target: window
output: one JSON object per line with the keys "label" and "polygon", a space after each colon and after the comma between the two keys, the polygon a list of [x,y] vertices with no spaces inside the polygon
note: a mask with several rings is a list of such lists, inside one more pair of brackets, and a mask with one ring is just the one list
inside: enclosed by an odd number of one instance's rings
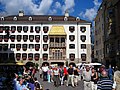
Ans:
{"label": "window", "polygon": [[41,27],[37,26],[35,28],[36,33],[39,33],[40,32],[40,28]]}
{"label": "window", "polygon": [[6,26],[4,27],[5,33],[8,33],[10,29],[10,27],[8,26]]}
{"label": "window", "polygon": [[86,61],[86,54],[84,53],[82,53],[81,56],[82,61]]}
{"label": "window", "polygon": [[14,53],[9,53],[9,58],[11,61],[15,60]]}
{"label": "window", "polygon": [[4,35],[0,35],[0,42],[2,42],[3,36]]}
{"label": "window", "polygon": [[3,56],[3,60],[8,60],[8,53],[4,53],[2,54]]}
{"label": "window", "polygon": [[83,33],[86,31],[86,27],[80,27],[80,31]]}
{"label": "window", "polygon": [[4,41],[7,42],[8,42],[9,36],[5,35],[4,35]]}
{"label": "window", "polygon": [[28,26],[24,26],[23,29],[23,30],[26,34],[28,30]]}
{"label": "window", "polygon": [[15,44],[10,44],[10,48],[15,48]]}
{"label": "window", "polygon": [[81,44],[81,49],[86,49],[86,44]]}
{"label": "window", "polygon": [[37,62],[38,61],[40,57],[40,54],[39,53],[35,53],[34,58]]}
{"label": "window", "polygon": [[13,43],[15,39],[15,35],[11,35],[10,38]]}
{"label": "window", "polygon": [[17,35],[17,41],[20,42],[22,38],[22,36],[21,35]]}
{"label": "window", "polygon": [[40,38],[40,35],[35,35],[35,38],[36,42],[39,42]]}
{"label": "window", "polygon": [[44,26],[43,29],[44,33],[47,33],[49,28],[48,26]]}
{"label": "window", "polygon": [[22,59],[25,60],[27,59],[27,54],[26,53],[22,53]]}
{"label": "window", "polygon": [[75,57],[75,54],[71,53],[70,55],[69,53],[69,57],[71,61],[74,61]]}
{"label": "window", "polygon": [[70,41],[74,41],[75,40],[75,36],[73,35],[69,35],[69,39]]}
{"label": "window", "polygon": [[11,31],[13,34],[16,30],[16,26],[11,26]]}
{"label": "window", "polygon": [[43,50],[46,51],[47,51],[48,48],[48,44],[43,44]]}
{"label": "window", "polygon": [[50,42],[54,42],[54,38],[50,38]]}
{"label": "window", "polygon": [[48,36],[47,35],[43,35],[43,41],[46,42],[47,42],[48,38]]}
{"label": "window", "polygon": [[75,27],[73,26],[69,26],[69,30],[70,32],[74,32],[75,31]]}
{"label": "window", "polygon": [[21,59],[21,53],[16,53],[16,59],[19,60]]}
{"label": "window", "polygon": [[23,40],[25,43],[28,39],[28,35],[23,35]]}
{"label": "window", "polygon": [[22,30],[22,26],[17,26],[17,30],[20,34]]}
{"label": "window", "polygon": [[0,52],[2,49],[2,44],[0,44]]}
{"label": "window", "polygon": [[81,41],[84,42],[85,42],[86,38],[86,36],[84,35],[79,36],[81,37]]}
{"label": "window", "polygon": [[26,51],[27,49],[27,44],[23,44],[22,47],[23,51]]}
{"label": "window", "polygon": [[16,48],[18,52],[21,48],[21,44],[16,44]]}
{"label": "window", "polygon": [[69,48],[71,49],[75,49],[75,44],[69,44]]}
{"label": "window", "polygon": [[34,48],[34,44],[29,44],[29,48],[32,49]]}
{"label": "window", "polygon": [[48,54],[44,53],[46,54],[43,54],[43,60],[47,60],[48,58]]}
{"label": "window", "polygon": [[8,50],[8,44],[3,44],[3,50],[6,51]]}
{"label": "window", "polygon": [[29,53],[28,55],[28,59],[31,60],[33,60],[33,53]]}
{"label": "window", "polygon": [[4,33],[3,32],[4,27],[2,26],[0,26],[0,33]]}
{"label": "window", "polygon": [[109,44],[107,44],[106,47],[106,54],[109,54],[110,50],[109,49]]}
{"label": "window", "polygon": [[33,26],[30,26],[30,30],[31,34],[33,31],[34,33]]}
{"label": "window", "polygon": [[35,44],[35,50],[38,51],[39,51],[40,48],[40,44]]}
{"label": "window", "polygon": [[34,35],[29,35],[29,38],[30,42],[33,42],[34,38]]}

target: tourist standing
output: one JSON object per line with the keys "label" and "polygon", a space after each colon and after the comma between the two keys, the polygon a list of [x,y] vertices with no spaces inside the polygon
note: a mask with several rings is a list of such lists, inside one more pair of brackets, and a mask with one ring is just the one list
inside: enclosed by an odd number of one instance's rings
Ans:
{"label": "tourist standing", "polygon": [[84,86],[84,90],[91,90],[92,89],[91,86],[91,79],[92,73],[89,66],[86,66],[86,69],[83,73]]}
{"label": "tourist standing", "polygon": [[70,80],[71,80],[72,86],[73,88],[74,86],[74,70],[72,65],[71,64],[67,71],[68,72],[68,76],[67,85],[68,86]]}
{"label": "tourist standing", "polygon": [[120,90],[120,71],[118,69],[116,72],[115,70],[114,77],[114,82],[113,87],[114,89],[112,90]]}
{"label": "tourist standing", "polygon": [[57,87],[60,85],[60,75],[59,70],[57,66],[56,65],[53,71],[53,76],[54,86]]}
{"label": "tourist standing", "polygon": [[47,81],[47,77],[48,67],[46,63],[42,68],[43,74],[43,81]]}
{"label": "tourist standing", "polygon": [[111,66],[112,65],[109,65],[108,74],[108,75],[111,81],[112,79],[113,81],[113,76],[114,72]]}
{"label": "tourist standing", "polygon": [[109,79],[107,72],[105,71],[106,70],[102,71],[101,75],[102,75],[100,79],[97,84],[98,86],[97,85],[97,90],[112,90],[113,85],[113,81]]}
{"label": "tourist standing", "polygon": [[97,90],[97,87],[98,75],[97,71],[93,68],[92,67],[92,71],[91,69],[92,73],[91,80],[92,90]]}
{"label": "tourist standing", "polygon": [[77,86],[78,85],[78,81],[79,73],[78,74],[79,70],[78,67],[75,67],[74,72],[74,85]]}

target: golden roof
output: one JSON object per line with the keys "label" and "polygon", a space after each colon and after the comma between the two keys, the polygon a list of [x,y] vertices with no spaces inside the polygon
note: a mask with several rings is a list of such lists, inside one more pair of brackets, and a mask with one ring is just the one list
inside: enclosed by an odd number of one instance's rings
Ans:
{"label": "golden roof", "polygon": [[66,35],[66,33],[63,26],[52,26],[51,31],[50,29],[49,35]]}

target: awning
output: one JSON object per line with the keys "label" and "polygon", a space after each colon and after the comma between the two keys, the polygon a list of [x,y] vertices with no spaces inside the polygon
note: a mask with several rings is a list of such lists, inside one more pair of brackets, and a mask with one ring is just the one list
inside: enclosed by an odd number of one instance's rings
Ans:
{"label": "awning", "polygon": [[50,29],[49,35],[66,35],[66,33],[63,26],[52,26],[51,31]]}
{"label": "awning", "polygon": [[26,65],[24,63],[18,62],[15,64],[20,65]]}

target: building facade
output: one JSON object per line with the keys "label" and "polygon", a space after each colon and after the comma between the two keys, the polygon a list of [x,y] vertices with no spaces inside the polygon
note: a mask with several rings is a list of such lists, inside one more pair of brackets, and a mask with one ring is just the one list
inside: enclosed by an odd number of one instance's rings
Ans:
{"label": "building facade", "polygon": [[[101,5],[102,10],[101,11],[101,15],[104,17],[102,18],[103,22],[104,29],[103,31],[104,35],[103,39],[104,49],[104,61],[103,61],[106,65],[107,67],[110,63],[113,66],[120,66],[120,0],[103,0],[102,4]],[[103,27],[101,26],[100,26],[101,28]],[[95,28],[97,28],[96,26]]]}
{"label": "building facade", "polygon": [[104,62],[103,58],[104,60],[104,19],[103,10],[102,6],[103,8],[102,4],[103,5],[102,3],[98,10],[96,17],[94,20],[95,20],[95,24],[94,37],[94,58],[97,59],[98,62]]}
{"label": "building facade", "polygon": [[10,60],[14,60],[16,62],[21,62],[25,63],[30,62],[39,63],[40,65],[44,63],[55,64],[55,63],[60,64],[87,62],[91,62],[91,42],[90,31],[91,23],[80,19],[75,17],[69,16],[68,12],[63,16],[40,15],[24,15],[24,13],[19,11],[19,15],[8,16],[6,17],[1,17],[0,26],[0,57],[1,61],[2,61],[6,62]]}

